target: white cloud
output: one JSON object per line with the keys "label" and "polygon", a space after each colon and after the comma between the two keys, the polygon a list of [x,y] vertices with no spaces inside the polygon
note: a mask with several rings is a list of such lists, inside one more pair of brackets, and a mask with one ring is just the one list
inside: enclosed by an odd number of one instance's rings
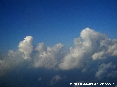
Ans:
{"label": "white cloud", "polygon": [[66,70],[76,68],[78,68],[82,66],[84,61],[89,58],[91,58],[93,54],[97,52],[100,46],[100,42],[108,37],[106,37],[106,36],[100,33],[95,31],[88,28],[87,28],[83,30],[82,30],[79,38],[75,38],[74,41],[74,47],[75,48],[71,47],[69,53],[65,55],[65,56],[61,64],[59,64],[59,67],[62,69]]}
{"label": "white cloud", "polygon": [[92,57],[94,59],[92,60],[101,59],[107,58],[103,55],[105,55],[105,51],[103,50],[101,51],[100,51],[96,53],[94,53]]}
{"label": "white cloud", "polygon": [[105,39],[100,42],[100,46],[98,51],[93,55],[92,56],[93,60],[99,59],[103,59],[108,57],[109,56],[117,56],[117,39],[113,39],[113,40],[107,38]]}
{"label": "white cloud", "polygon": [[113,56],[117,56],[117,41],[116,43],[110,46],[109,45],[108,53],[109,53]]}
{"label": "white cloud", "polygon": [[30,56],[33,49],[32,40],[33,39],[32,36],[26,36],[26,38],[24,38],[24,40],[20,42],[18,48],[19,46],[19,50],[25,55],[23,55],[24,59],[30,59]]}
{"label": "white cloud", "polygon": [[10,50],[9,49],[8,54],[2,56],[3,58],[4,59],[0,60],[0,75],[2,76],[8,71],[12,70],[13,69],[25,61],[24,59],[29,59],[30,57],[30,55],[33,49],[32,42],[32,37],[30,36],[26,36],[26,38],[24,38],[24,40],[20,42],[18,47],[20,48],[16,51],[16,52],[12,50]]}
{"label": "white cloud", "polygon": [[75,68],[79,68],[82,67],[85,62],[88,58],[92,58],[94,60],[100,59],[104,59],[110,56],[117,56],[117,39],[112,40],[108,38],[105,34],[101,34],[101,33],[95,31],[88,28],[86,28],[82,30],[80,34],[80,37],[79,38],[75,38],[74,41],[74,47],[71,47],[69,51],[70,52],[66,54],[62,61],[59,65],[59,69],[60,68],[64,70],[67,70]]}
{"label": "white cloud", "polygon": [[45,54],[43,53],[47,51],[47,47],[45,46],[43,42],[41,42],[41,44],[40,42],[36,48],[37,52],[38,50],[40,54]]}
{"label": "white cloud", "polygon": [[11,70],[18,66],[18,65],[24,61],[23,56],[22,58],[22,53],[19,51],[14,52],[13,50],[9,50],[7,55],[3,55],[3,60],[0,60],[0,76],[4,75],[7,71]]}
{"label": "white cloud", "polygon": [[98,70],[95,75],[95,77],[99,78],[103,77],[107,76],[106,77],[114,75],[112,74],[117,72],[117,71],[114,71],[114,70],[116,67],[116,65],[112,65],[112,62],[111,62],[107,64],[104,64],[104,63],[99,66]]}
{"label": "white cloud", "polygon": [[63,54],[62,51],[63,45],[61,43],[57,44],[53,47],[48,47],[44,46],[44,43],[39,43],[39,44],[36,49],[36,50],[40,52],[36,55],[36,56],[34,60],[34,67],[38,68],[37,67],[53,68],[57,67],[57,65],[59,62],[59,61],[61,58]]}
{"label": "white cloud", "polygon": [[[43,67],[49,69],[54,68],[52,69],[57,69],[68,70],[76,68],[80,68],[84,66],[87,60],[88,61],[93,62],[95,59],[95,61],[98,59],[105,59],[112,56],[117,56],[117,39],[110,39],[105,35],[88,28],[86,28],[82,30],[80,34],[80,37],[74,39],[74,47],[70,47],[69,50],[65,50],[63,49],[64,45],[60,43],[57,44],[52,47],[45,46],[43,42],[39,43],[36,47],[34,46],[33,45],[33,41],[32,43],[33,37],[31,36],[26,36],[23,41],[20,42],[18,46],[19,48],[18,50],[14,52],[13,50],[8,51],[8,54],[1,59],[0,62],[0,73],[1,75],[5,72],[15,67],[21,63],[30,59],[30,62],[32,66],[36,68]],[[96,77],[100,76],[101,74],[105,73],[105,72],[102,67],[101,69],[99,67],[99,71],[96,73]],[[114,70],[112,73],[116,73]],[[101,66],[104,67],[104,65],[99,66],[101,67]],[[82,70],[85,71],[85,70],[86,69]],[[89,59],[91,60],[88,60]],[[108,75],[109,77],[109,74]],[[110,75],[111,77],[111,74]]]}

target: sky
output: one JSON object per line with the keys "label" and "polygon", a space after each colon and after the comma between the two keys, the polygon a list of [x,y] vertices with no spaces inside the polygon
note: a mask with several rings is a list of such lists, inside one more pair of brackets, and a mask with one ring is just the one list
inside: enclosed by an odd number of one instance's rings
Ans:
{"label": "sky", "polygon": [[[70,83],[101,83],[103,82],[112,84],[112,87],[117,87],[117,34],[117,0],[1,0],[0,7],[0,86],[3,87],[83,87],[81,86],[70,85]],[[99,85],[96,86],[99,87]]]}

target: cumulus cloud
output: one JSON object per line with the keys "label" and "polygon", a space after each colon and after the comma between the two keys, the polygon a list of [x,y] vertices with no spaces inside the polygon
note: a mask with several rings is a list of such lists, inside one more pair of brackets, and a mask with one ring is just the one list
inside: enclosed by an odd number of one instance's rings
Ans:
{"label": "cumulus cloud", "polygon": [[[83,30],[82,30],[79,38],[75,38],[74,41],[74,47],[71,47],[69,53],[65,55],[65,56],[61,64],[59,64],[59,67],[62,69],[68,70],[69,69],[78,68],[82,66],[83,65],[83,61],[85,61],[87,59],[92,57],[92,55],[96,53],[99,49],[101,41],[106,39],[107,38],[106,35],[100,33],[95,31],[88,28],[87,28]],[[95,57],[94,55],[93,58]]]}
{"label": "cumulus cloud", "polygon": [[24,58],[22,56],[23,54],[19,51],[14,52],[13,50],[9,50],[7,55],[3,55],[2,58],[3,56],[3,60],[0,60],[0,76],[4,75],[6,72],[13,69],[19,65],[24,61]]}
{"label": "cumulus cloud", "polygon": [[34,67],[38,68],[37,67],[53,68],[57,67],[57,65],[62,57],[63,57],[63,54],[62,49],[64,45],[60,44],[62,43],[57,44],[53,47],[47,47],[43,44],[45,43],[39,43],[39,44],[36,49],[38,52],[35,57],[34,62]]}
{"label": "cumulus cloud", "polygon": [[108,50],[108,54],[109,53],[113,56],[117,56],[117,40],[113,40],[112,42],[113,44],[109,46]]}
{"label": "cumulus cloud", "polygon": [[24,38],[24,40],[20,42],[18,48],[19,46],[19,52],[20,50],[23,54],[23,58],[26,59],[30,58],[31,53],[33,49],[32,40],[33,39],[32,36],[26,36],[26,38]]}
{"label": "cumulus cloud", "polygon": [[88,58],[92,58],[94,60],[100,59],[104,59],[110,56],[117,56],[117,39],[112,39],[114,40],[109,39],[105,34],[101,34],[101,33],[95,31],[88,28],[85,28],[85,29],[81,31],[80,36],[79,38],[75,38],[74,41],[74,47],[71,47],[69,53],[65,55],[65,56],[62,61],[59,65],[60,68],[66,70],[76,68],[82,67],[83,66],[83,62],[87,60]]}
{"label": "cumulus cloud", "polygon": [[98,70],[95,75],[95,77],[100,78],[105,76],[108,77],[112,77],[112,76],[117,74],[117,71],[114,71],[114,70],[116,67],[116,65],[113,65],[111,61],[110,63],[106,64],[104,64],[104,63],[99,66]]}
{"label": "cumulus cloud", "polygon": [[18,46],[19,48],[16,52],[12,50],[9,50],[8,53],[2,56],[2,57],[4,59],[0,60],[0,76],[2,76],[7,72],[13,69],[24,62],[25,60],[23,59],[29,59],[32,51],[33,49],[32,40],[32,36],[26,36],[26,38],[24,38],[24,40],[20,42]]}
{"label": "cumulus cloud", "polygon": [[[7,54],[3,56],[0,61],[0,73],[1,75],[5,72],[12,69],[17,66],[24,62],[24,61],[28,61],[34,68],[38,68],[43,67],[49,69],[55,69],[68,70],[76,68],[80,68],[83,67],[88,60],[91,62],[98,60],[102,60],[112,56],[117,56],[117,39],[110,39],[104,34],[98,32],[94,30],[87,28],[86,28],[82,30],[80,34],[80,37],[74,39],[74,46],[69,48],[69,50],[65,50],[64,47],[64,45],[60,43],[56,44],[53,47],[45,46],[46,45],[42,42],[37,45],[38,46],[33,46],[33,37],[31,36],[26,36],[23,41],[20,42],[18,46],[19,47],[17,51],[9,50]],[[110,67],[107,67],[105,69],[105,65],[103,64],[100,66],[98,72],[96,73],[96,77],[98,77],[107,71],[104,71],[109,68],[112,68],[112,62],[111,65],[109,62],[108,66],[110,65]],[[86,71],[84,66],[84,70],[82,72]],[[114,70],[113,74],[116,73]],[[110,75],[111,77],[111,74]]]}

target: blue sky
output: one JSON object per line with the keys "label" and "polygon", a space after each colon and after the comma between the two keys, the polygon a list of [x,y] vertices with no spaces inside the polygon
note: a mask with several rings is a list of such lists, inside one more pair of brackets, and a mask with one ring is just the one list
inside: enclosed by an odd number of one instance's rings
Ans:
{"label": "blue sky", "polygon": [[0,46],[1,44],[0,50],[16,49],[18,44],[25,36],[30,35],[34,37],[34,43],[37,44],[40,42],[44,42],[46,44],[50,46],[52,46],[55,44],[60,42],[64,44],[68,47],[72,46],[73,40],[75,38],[79,36],[81,30],[87,27],[96,30],[100,32],[105,33],[111,38],[116,38],[117,26],[117,7],[116,5],[117,1],[115,0],[88,0],[33,0],[2,0],[0,6],[0,12],[1,10],[0,17],[1,21],[0,22],[1,23],[0,28],[1,32],[0,33],[1,36],[0,41],[1,39]]}
{"label": "blue sky", "polygon": [[[76,87],[75,85],[70,85],[71,81],[73,83],[78,82],[87,83],[91,82],[95,83],[108,82],[114,85],[112,87],[117,87],[117,27],[117,0],[1,0],[0,5],[0,65],[0,87]],[[100,87],[98,85],[94,87]],[[76,86],[81,87],[83,86]]]}

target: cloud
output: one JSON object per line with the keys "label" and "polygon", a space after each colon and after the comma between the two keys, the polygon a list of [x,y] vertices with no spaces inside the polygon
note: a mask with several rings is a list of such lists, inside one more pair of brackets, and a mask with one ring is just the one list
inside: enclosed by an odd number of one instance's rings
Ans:
{"label": "cloud", "polygon": [[63,78],[59,75],[56,75],[51,79],[50,84],[50,85],[54,85],[55,84]]}
{"label": "cloud", "polygon": [[86,28],[82,30],[80,34],[80,37],[79,38],[75,38],[74,41],[74,47],[71,47],[68,54],[66,54],[62,61],[59,65],[60,68],[64,70],[70,70],[68,69],[78,68],[82,67],[84,62],[88,59],[92,58],[94,60],[100,59],[104,59],[110,56],[117,56],[117,39],[112,39],[114,40],[109,39],[105,34],[101,34],[101,33],[95,31],[88,28]]}
{"label": "cloud", "polygon": [[30,56],[33,50],[32,39],[33,39],[32,36],[26,36],[26,38],[24,38],[24,40],[20,42],[18,46],[19,48],[15,53],[13,50],[9,50],[8,53],[2,56],[2,60],[0,60],[0,76],[2,76],[7,72],[15,68],[21,64],[26,60],[23,59],[30,59]]}
{"label": "cloud", "polygon": [[105,77],[113,77],[114,74],[114,77],[117,73],[117,71],[114,71],[114,70],[116,67],[116,65],[113,65],[111,61],[110,63],[106,64],[104,64],[104,63],[99,66],[98,70],[95,75],[95,77],[99,78],[107,76]]}
{"label": "cloud", "polygon": [[[20,42],[18,46],[19,47],[17,51],[10,50],[9,49],[8,54],[2,56],[1,60],[0,61],[0,75],[2,75],[6,72],[18,66],[20,66],[20,64],[24,64],[26,60],[32,68],[39,68],[41,67],[49,69],[53,69],[68,70],[78,68],[76,69],[83,68],[85,69],[81,71],[83,72],[86,71],[86,65],[88,65],[87,61],[93,62],[99,60],[105,60],[110,57],[115,56],[117,56],[117,39],[110,39],[104,34],[98,32],[94,30],[87,28],[86,28],[82,30],[80,34],[80,37],[74,39],[74,46],[69,48],[69,50],[65,50],[64,47],[64,45],[60,43],[56,44],[53,47],[45,46],[46,45],[42,42],[40,43],[36,46],[33,45],[33,37],[31,36],[27,36],[21,41]],[[98,77],[102,75],[102,74],[108,72],[106,71],[108,68],[112,68],[115,65],[111,64],[113,63],[105,64],[102,63],[99,67],[98,72],[97,70],[96,77]],[[112,71],[108,76],[112,76],[112,74],[111,73],[116,74],[117,71]],[[108,65],[108,67],[105,66]]]}
{"label": "cloud", "polygon": [[0,76],[4,75],[7,71],[9,71],[13,69],[19,65],[24,61],[24,58],[22,56],[23,54],[19,51],[14,52],[13,50],[9,50],[7,55],[3,55],[2,58],[3,56],[3,60],[0,60]]}
{"label": "cloud", "polygon": [[[71,47],[69,53],[65,55],[65,56],[61,64],[59,64],[59,67],[62,69],[66,70],[76,68],[82,67],[83,66],[83,62],[87,59],[92,57],[93,53],[94,54],[99,50],[101,41],[106,39],[107,38],[106,35],[100,33],[95,31],[88,28],[87,28],[83,30],[82,30],[80,34],[80,37],[79,38],[75,38],[74,41],[74,47]],[[98,57],[93,56],[93,59],[95,59]]]}
{"label": "cloud", "polygon": [[63,57],[63,54],[62,49],[64,45],[60,44],[62,43],[57,44],[53,47],[47,47],[43,44],[45,43],[39,43],[37,47],[36,48],[36,49],[38,52],[35,57],[34,62],[34,67],[38,68],[39,67],[44,67],[50,69],[48,68],[53,68],[57,67],[57,65],[62,57]]}
{"label": "cloud", "polygon": [[86,72],[87,69],[85,68],[80,72]]}
{"label": "cloud", "polygon": [[101,41],[100,44],[99,51],[98,51],[92,56],[93,60],[99,59],[103,59],[108,57],[109,56],[117,56],[117,39],[113,39],[113,40],[106,38],[106,39]]}
{"label": "cloud", "polygon": [[26,36],[26,38],[24,38],[24,40],[20,42],[18,48],[19,46],[19,52],[20,50],[23,54],[23,58],[26,59],[30,59],[30,55],[31,55],[33,49],[32,40],[33,39],[32,36]]}
{"label": "cloud", "polygon": [[108,53],[109,53],[113,56],[117,56],[117,40],[113,40],[112,42],[112,46],[111,44],[108,49]]}

